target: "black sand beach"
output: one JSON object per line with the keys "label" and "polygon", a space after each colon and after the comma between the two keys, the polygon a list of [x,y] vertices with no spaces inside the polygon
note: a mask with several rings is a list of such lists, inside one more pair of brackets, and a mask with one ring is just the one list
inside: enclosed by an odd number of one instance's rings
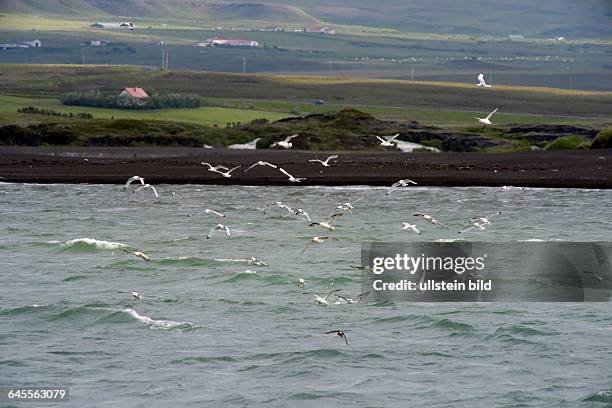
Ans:
{"label": "black sand beach", "polygon": [[[229,167],[241,165],[244,169],[255,161],[263,160],[278,164],[296,177],[307,177],[301,185],[389,185],[401,178],[410,178],[422,185],[449,186],[497,186],[508,185],[533,187],[612,188],[612,150],[550,151],[498,154],[466,153],[320,152],[307,151],[245,150],[182,148],[102,148],[0,147],[0,176],[4,182],[69,183],[124,183],[126,179],[138,174],[151,183],[190,184],[290,185],[287,178],[272,168],[257,167],[245,174],[240,168],[229,179],[208,171],[200,163],[204,161]],[[332,167],[325,168],[316,163],[309,163],[307,159],[318,158],[323,159],[334,153],[341,155]]]}

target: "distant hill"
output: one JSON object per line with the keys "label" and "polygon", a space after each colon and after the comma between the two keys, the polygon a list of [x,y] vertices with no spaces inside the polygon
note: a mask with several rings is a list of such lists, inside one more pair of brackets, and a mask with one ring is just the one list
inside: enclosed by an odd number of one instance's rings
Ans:
{"label": "distant hill", "polygon": [[196,21],[200,20],[221,22],[225,20],[256,20],[291,23],[313,23],[318,21],[297,6],[281,4],[281,2],[274,3],[254,2],[227,2],[196,0],[0,0],[0,12],[14,12],[32,14],[44,13],[62,15],[68,17],[124,17],[133,19],[146,18]]}
{"label": "distant hill", "polygon": [[272,21],[282,23],[315,22],[319,19],[330,23],[392,28],[404,31],[468,34],[480,35],[484,34],[497,35],[520,34],[529,37],[612,38],[612,0],[545,0],[531,1],[501,0],[379,0],[375,2],[368,0],[308,0],[218,1],[196,0],[0,0],[0,12],[40,13],[70,16],[120,16],[134,18],[160,18],[210,21],[239,20]]}

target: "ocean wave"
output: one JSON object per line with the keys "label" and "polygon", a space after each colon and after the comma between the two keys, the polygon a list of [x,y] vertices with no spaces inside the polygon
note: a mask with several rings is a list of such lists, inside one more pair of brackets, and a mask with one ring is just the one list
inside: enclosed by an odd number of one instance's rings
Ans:
{"label": "ocean wave", "polygon": [[100,249],[107,250],[114,250],[122,248],[126,248],[129,246],[124,243],[93,239],[94,238],[79,238],[77,239],[73,239],[68,241],[62,245],[63,248],[69,250],[79,250],[83,251]]}
{"label": "ocean wave", "polygon": [[51,308],[51,306],[45,305],[31,304],[33,305],[21,306],[17,307],[8,309],[0,309],[0,316],[16,316],[24,314],[29,314],[35,312],[39,312]]}
{"label": "ocean wave", "polygon": [[612,390],[602,390],[588,396],[584,398],[584,401],[592,401],[597,402],[612,403]]}
{"label": "ocean wave", "polygon": [[469,324],[455,321],[447,318],[440,319],[429,317],[422,317],[420,322],[416,327],[417,329],[432,328],[436,328],[441,329],[452,332],[452,334],[457,335],[467,335],[472,334],[476,332],[475,328]]}
{"label": "ocean wave", "polygon": [[162,265],[167,265],[171,266],[173,265],[180,266],[197,267],[212,266],[217,263],[213,260],[203,258],[188,256],[180,256],[178,257],[173,257],[162,259],[156,262]]}
{"label": "ocean wave", "polygon": [[145,315],[141,315],[133,309],[128,308],[121,311],[126,313],[142,323],[146,326],[154,329],[179,331],[182,332],[195,330],[199,328],[198,326],[192,323],[186,322],[180,322],[171,320],[161,319],[157,320]]}

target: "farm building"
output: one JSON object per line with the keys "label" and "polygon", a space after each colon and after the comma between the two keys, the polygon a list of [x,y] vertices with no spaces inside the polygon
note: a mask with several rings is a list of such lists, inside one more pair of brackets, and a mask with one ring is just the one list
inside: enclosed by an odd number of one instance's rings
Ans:
{"label": "farm building", "polygon": [[280,26],[269,26],[260,30],[260,31],[265,32],[283,32],[284,30],[284,28]]}
{"label": "farm building", "polygon": [[318,33],[330,35],[335,35],[336,33],[335,29],[331,29],[330,27],[306,27],[303,32],[312,33]]}
{"label": "farm building", "polygon": [[215,37],[202,42],[196,43],[196,47],[213,47],[217,46],[234,47],[257,47],[260,45],[257,41],[241,39]]}
{"label": "farm building", "polygon": [[104,40],[91,40],[89,41],[88,41],[84,44],[94,47],[98,47],[105,46],[109,44],[109,42]]}
{"label": "farm building", "polygon": [[110,29],[118,29],[122,28],[119,23],[118,23],[97,22],[94,23],[89,26],[93,28]]}
{"label": "farm building", "polygon": [[29,41],[22,41],[7,43],[0,43],[0,49],[7,50],[7,49],[30,48],[37,48],[42,47],[42,44],[40,40],[36,39],[35,40]]}
{"label": "farm building", "polygon": [[126,87],[118,96],[118,103],[123,106],[127,107],[132,106],[142,106],[146,105],[149,101],[149,96],[146,91],[141,88],[137,87]]}

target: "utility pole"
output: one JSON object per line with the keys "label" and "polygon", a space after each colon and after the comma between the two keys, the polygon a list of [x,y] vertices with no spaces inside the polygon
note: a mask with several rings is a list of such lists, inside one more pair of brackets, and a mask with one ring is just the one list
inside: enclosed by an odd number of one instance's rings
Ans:
{"label": "utility pole", "polygon": [[243,74],[246,73],[246,67],[247,57],[243,57]]}
{"label": "utility pole", "polygon": [[164,70],[165,70],[165,48],[162,48],[162,64],[161,69]]}
{"label": "utility pole", "polygon": [[85,52],[85,48],[83,45],[82,50],[82,65],[86,65]]}
{"label": "utility pole", "polygon": [[414,66],[415,65],[411,64],[411,81],[414,81]]}
{"label": "utility pole", "polygon": [[169,54],[168,49],[165,49],[165,70],[168,70],[169,68]]}

